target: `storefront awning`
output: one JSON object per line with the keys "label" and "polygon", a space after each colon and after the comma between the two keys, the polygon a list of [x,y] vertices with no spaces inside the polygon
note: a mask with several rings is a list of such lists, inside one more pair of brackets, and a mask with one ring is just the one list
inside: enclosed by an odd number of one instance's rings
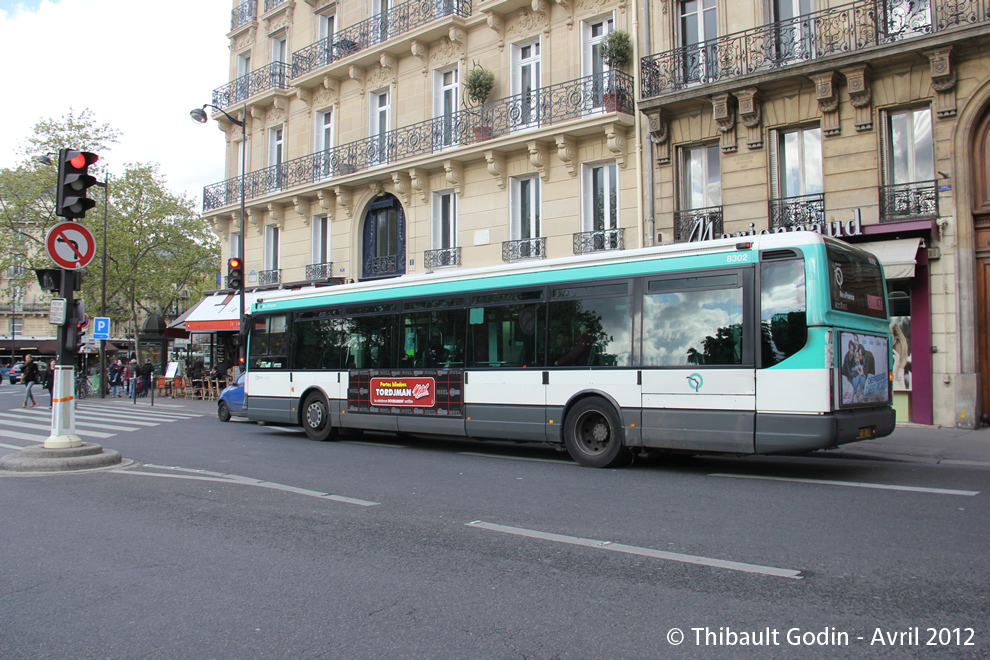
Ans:
{"label": "storefront awning", "polygon": [[[233,293],[218,293],[203,298],[194,308],[190,310],[184,320],[184,329],[190,333],[235,332],[240,329],[240,303],[239,296]],[[307,286],[302,288],[292,289],[251,291],[245,292],[245,303],[249,311],[256,300],[260,298],[270,299],[316,288]]]}
{"label": "storefront awning", "polygon": [[873,242],[857,243],[856,247],[872,253],[876,256],[884,267],[885,277],[889,280],[896,279],[913,278],[915,274],[916,258],[923,239],[919,238],[907,238]]}

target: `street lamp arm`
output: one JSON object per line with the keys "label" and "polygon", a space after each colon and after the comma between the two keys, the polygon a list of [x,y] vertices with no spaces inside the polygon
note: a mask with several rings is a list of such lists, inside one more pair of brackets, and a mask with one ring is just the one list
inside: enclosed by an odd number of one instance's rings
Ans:
{"label": "street lamp arm", "polygon": [[221,113],[231,122],[235,125],[244,128],[245,125],[243,120],[236,119],[229,114],[222,108],[209,103],[203,105],[202,108],[194,109],[189,112],[193,119],[199,123],[205,123],[207,119],[205,108],[209,107]]}

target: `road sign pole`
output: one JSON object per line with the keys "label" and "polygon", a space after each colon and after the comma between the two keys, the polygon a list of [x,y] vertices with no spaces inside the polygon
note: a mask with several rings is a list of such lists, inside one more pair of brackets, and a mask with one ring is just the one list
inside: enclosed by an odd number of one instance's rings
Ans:
{"label": "road sign pole", "polygon": [[[65,323],[58,327],[58,355],[53,382],[52,399],[51,435],[44,441],[44,449],[62,449],[82,446],[82,441],[75,431],[74,372],[75,355],[67,349],[68,333],[75,332],[75,318],[67,318]],[[78,273],[74,270],[63,270],[61,285],[60,296],[66,299],[66,310],[74,309],[74,294]]]}

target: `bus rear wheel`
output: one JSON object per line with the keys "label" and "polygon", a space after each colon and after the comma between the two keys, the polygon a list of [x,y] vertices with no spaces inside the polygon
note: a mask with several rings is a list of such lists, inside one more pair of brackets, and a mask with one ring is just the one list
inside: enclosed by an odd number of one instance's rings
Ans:
{"label": "bus rear wheel", "polygon": [[329,408],[325,399],[318,394],[314,393],[307,396],[304,402],[302,412],[302,423],[309,438],[318,441],[326,441],[333,438],[335,431],[330,422]]}
{"label": "bus rear wheel", "polygon": [[624,467],[631,463],[632,455],[627,448],[623,445],[621,427],[618,417],[612,405],[599,398],[589,398],[578,402],[570,412],[565,422],[564,433],[565,445],[571,457],[578,463],[584,466],[601,468]]}

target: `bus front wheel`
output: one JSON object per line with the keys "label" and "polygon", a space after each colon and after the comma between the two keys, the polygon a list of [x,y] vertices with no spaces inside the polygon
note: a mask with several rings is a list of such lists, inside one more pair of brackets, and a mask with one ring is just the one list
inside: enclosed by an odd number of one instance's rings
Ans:
{"label": "bus front wheel", "polygon": [[564,429],[565,445],[571,457],[581,465],[589,467],[607,468],[627,466],[631,463],[632,455],[622,442],[621,426],[617,415],[612,405],[600,399],[590,398],[578,402],[567,416]]}
{"label": "bus front wheel", "polygon": [[325,399],[318,394],[314,393],[306,397],[302,411],[302,423],[309,438],[318,441],[325,441],[331,439],[335,431],[330,422],[329,408]]}

